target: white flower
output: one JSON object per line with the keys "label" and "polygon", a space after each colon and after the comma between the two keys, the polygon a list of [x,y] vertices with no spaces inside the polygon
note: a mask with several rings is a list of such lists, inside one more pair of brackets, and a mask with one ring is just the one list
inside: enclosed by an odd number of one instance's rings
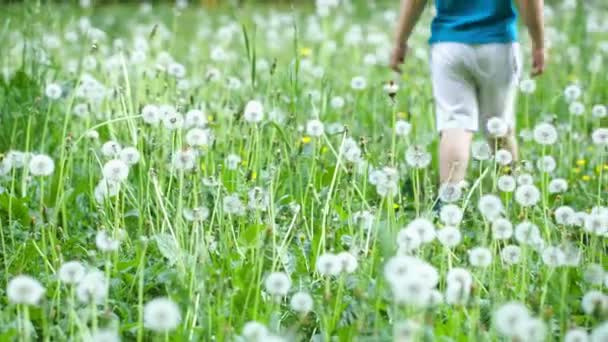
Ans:
{"label": "white flower", "polygon": [[242,336],[248,341],[256,342],[260,341],[266,341],[267,335],[268,337],[269,332],[265,325],[261,323],[254,321],[248,321],[244,326],[242,332]]}
{"label": "white flower", "polygon": [[307,122],[306,129],[306,134],[313,137],[318,137],[322,135],[324,131],[324,126],[322,122],[316,119],[312,119]]}
{"label": "white flower", "polygon": [[568,189],[568,181],[562,178],[556,178],[551,180],[548,186],[548,192],[552,194],[561,193],[565,193]]}
{"label": "white flower", "polygon": [[524,322],[530,319],[530,312],[524,305],[518,302],[509,302],[501,306],[494,312],[493,319],[494,324],[498,332],[506,336],[513,336],[517,332],[517,328]]}
{"label": "white flower", "polygon": [[395,124],[395,134],[399,136],[407,136],[410,134],[412,127],[410,123],[404,120],[397,120]]}
{"label": "white flower", "polygon": [[540,192],[536,186],[532,185],[523,185],[518,187],[515,193],[515,199],[518,204],[524,207],[530,207],[536,205],[540,199]]}
{"label": "white flower", "polygon": [[290,302],[290,306],[292,310],[301,314],[305,314],[309,312],[313,309],[314,304],[313,299],[309,293],[300,291],[300,292],[295,293],[292,297]]}
{"label": "white flower", "polygon": [[408,254],[414,251],[419,248],[422,243],[421,239],[417,232],[411,229],[401,229],[397,235],[397,244],[399,248],[400,253]]}
{"label": "white flower", "polygon": [[483,140],[477,140],[472,143],[471,148],[471,153],[474,159],[479,160],[481,161],[490,159],[492,154],[491,149],[487,141]]}
{"label": "white flower", "polygon": [[425,147],[420,145],[411,145],[407,150],[405,156],[406,161],[409,166],[415,168],[421,168],[419,169],[426,168],[431,162],[432,157],[430,153],[428,153]]}
{"label": "white flower", "polygon": [[9,302],[14,304],[37,305],[43,296],[46,290],[36,279],[27,275],[19,275],[12,278],[8,283],[6,293]]}
{"label": "white flower", "polygon": [[316,269],[319,274],[329,276],[337,276],[341,272],[342,268],[341,261],[335,254],[329,253],[325,253],[320,255],[317,259],[316,264]]}
{"label": "white flower", "polygon": [[513,265],[519,263],[521,255],[521,248],[515,245],[509,245],[504,247],[501,251],[501,258],[503,262],[504,263],[508,265]]}
{"label": "white flower", "polygon": [[250,123],[258,123],[262,121],[264,117],[264,111],[263,106],[261,102],[254,100],[250,100],[246,105],[244,111],[244,120]]}
{"label": "white flower", "polygon": [[184,120],[183,115],[177,112],[171,112],[162,118],[162,122],[164,127],[169,130],[174,130],[183,128],[184,124]]}
{"label": "white flower", "polygon": [[119,159],[129,166],[137,164],[140,158],[140,154],[138,150],[134,147],[129,147],[122,149],[119,154]]}
{"label": "white flower", "polygon": [[81,118],[84,118],[88,116],[89,114],[89,109],[87,104],[85,103],[79,103],[75,105],[72,110],[73,114]]}
{"label": "white flower", "polygon": [[230,154],[226,157],[225,162],[225,164],[228,169],[231,170],[236,170],[241,162],[241,157],[235,154]]}
{"label": "white flower", "polygon": [[505,120],[499,117],[492,117],[487,121],[486,126],[489,135],[497,138],[506,136],[509,128]]}
{"label": "white flower", "polygon": [[541,123],[536,125],[534,129],[533,136],[534,134],[534,139],[538,144],[545,145],[552,145],[556,143],[558,136],[556,128],[552,125],[548,123]]}
{"label": "white flower", "polygon": [[203,221],[207,219],[209,217],[210,211],[207,207],[203,206],[198,206],[200,207],[191,208],[193,209],[184,208],[182,214],[186,220],[191,222],[196,221]]}
{"label": "white flower", "polygon": [[453,268],[448,271],[446,279],[447,286],[446,293],[446,302],[449,304],[465,304],[468,300],[470,295],[473,278],[469,271],[463,268]]}
{"label": "white flower", "polygon": [[541,238],[539,229],[536,225],[529,221],[524,221],[520,223],[515,227],[515,239],[521,244],[532,244]]}
{"label": "white flower", "polygon": [[555,208],[554,214],[556,222],[557,223],[561,225],[572,225],[574,224],[575,216],[575,210],[568,206],[561,206],[556,209]]}
{"label": "white flower", "polygon": [[495,159],[498,164],[504,166],[509,165],[513,160],[511,152],[507,150],[503,149],[500,149],[496,151],[495,155]]}
{"label": "white flower", "polygon": [[500,217],[495,219],[492,223],[492,235],[495,240],[505,240],[510,238],[513,234],[513,228],[512,223],[508,220]]}
{"label": "white flower", "polygon": [[537,160],[537,167],[541,172],[550,173],[554,171],[556,167],[556,163],[555,159],[551,156],[547,155],[548,156],[544,156]]}
{"label": "white flower", "polygon": [[338,258],[340,263],[342,272],[348,273],[352,273],[356,270],[358,266],[358,262],[356,257],[352,254],[349,252],[341,252],[337,254],[337,258]]}
{"label": "white flower", "polygon": [[432,242],[435,238],[435,227],[432,222],[427,219],[423,218],[416,218],[407,225],[406,230],[411,230],[415,232],[419,236],[421,243],[427,243]]}
{"label": "white flower", "polygon": [[569,105],[569,111],[571,115],[580,116],[584,114],[585,109],[584,105],[581,102],[575,101]]}
{"label": "white flower", "polygon": [[608,216],[600,213],[596,213],[592,212],[592,213],[586,216],[583,228],[587,232],[596,234],[597,235],[605,235],[608,230]]}
{"label": "white flower", "polygon": [[605,117],[608,116],[608,110],[606,106],[599,104],[597,105],[595,105],[592,109],[592,116],[600,119]]}
{"label": "white flower", "polygon": [[80,262],[76,261],[70,261],[62,264],[58,271],[58,277],[63,283],[70,284],[75,284],[79,282],[85,275],[86,271],[84,266]]}
{"label": "white flower", "polygon": [[186,113],[184,123],[184,127],[187,128],[191,128],[195,127],[202,128],[206,126],[208,122],[207,118],[204,113],[204,112],[198,109],[191,109]]}
{"label": "white flower", "polygon": [[576,84],[572,84],[565,88],[564,92],[564,96],[567,102],[570,103],[574,101],[580,97],[582,93],[582,91],[580,87]]}
{"label": "white flower", "polygon": [[143,318],[145,327],[153,331],[160,332],[167,332],[176,329],[181,320],[181,314],[178,305],[172,300],[168,298],[161,298],[163,297],[151,300],[144,305],[144,313]]}
{"label": "white flower", "polygon": [[526,94],[530,94],[533,93],[536,89],[536,84],[535,80],[531,79],[526,79],[521,81],[519,87],[522,92]]}
{"label": "white flower", "polygon": [[589,340],[589,336],[584,328],[574,328],[572,329],[571,329],[565,334],[564,338],[564,342],[588,342]]}
{"label": "white flower", "polygon": [[142,118],[144,122],[150,125],[157,125],[161,120],[161,114],[158,107],[156,105],[148,104],[143,107],[141,113]]}
{"label": "white flower", "polygon": [[245,207],[240,199],[236,194],[232,194],[224,197],[223,202],[223,211],[228,214],[237,216],[241,216],[245,214]]}
{"label": "white flower", "polygon": [[353,77],[351,81],[351,88],[354,90],[362,90],[366,88],[367,87],[367,83],[366,79],[362,76],[355,76],[357,77]]}
{"label": "white flower", "polygon": [[463,211],[459,206],[452,204],[447,204],[442,207],[440,213],[440,219],[443,224],[450,226],[458,226],[462,220],[463,216]]}
{"label": "white flower", "polygon": [[439,198],[442,202],[447,203],[451,203],[457,201],[461,198],[462,194],[462,188],[463,188],[460,184],[452,183],[444,183],[440,185],[439,191]]}
{"label": "white flower", "polygon": [[590,342],[604,342],[608,340],[608,322],[604,322],[593,329],[590,336]]}
{"label": "white flower", "polygon": [[334,109],[340,109],[344,107],[345,103],[345,101],[343,97],[339,96],[334,96],[330,101],[330,106]]}
{"label": "white flower", "polygon": [[488,220],[492,220],[498,217],[503,211],[503,205],[499,197],[495,195],[490,194],[486,194],[481,197],[478,204],[478,208],[481,214]]}
{"label": "white flower", "polygon": [[544,323],[541,319],[537,318],[528,317],[527,319],[519,322],[515,328],[514,335],[512,335],[514,340],[523,341],[544,341],[546,336],[546,327]]}
{"label": "white flower", "polygon": [[395,301],[400,304],[410,305],[419,308],[427,307],[431,296],[431,289],[426,282],[421,278],[414,275],[403,279],[398,283],[392,283],[392,289]]}
{"label": "white flower", "polygon": [[593,131],[592,136],[592,140],[595,145],[600,146],[608,146],[608,128],[598,128]]}
{"label": "white flower", "polygon": [[453,248],[457,246],[461,242],[462,238],[460,230],[457,227],[447,226],[437,231],[437,239],[444,247],[449,248]]}
{"label": "white flower", "polygon": [[176,78],[181,78],[185,77],[186,73],[186,69],[185,68],[182,64],[174,62],[170,62],[167,67],[167,73],[172,76]]}
{"label": "white flower", "polygon": [[62,95],[62,89],[60,85],[56,83],[48,83],[45,90],[45,95],[52,100],[56,100],[60,98]]}
{"label": "white flower", "polygon": [[191,149],[188,149],[175,152],[172,158],[172,165],[174,169],[188,171],[194,169],[196,165],[197,158],[197,154],[195,150]]}
{"label": "white flower", "polygon": [[113,197],[119,194],[120,188],[120,183],[105,179],[101,179],[99,183],[96,186],[94,190],[94,196],[98,203],[102,203],[106,197]]}
{"label": "white flower", "polygon": [[554,246],[549,246],[544,249],[542,255],[542,259],[544,264],[549,267],[556,267],[563,266],[566,261],[566,255],[562,249],[558,247]]}
{"label": "white flower", "polygon": [[595,315],[600,316],[604,314],[608,311],[608,296],[599,291],[591,290],[584,295],[581,302],[581,306],[584,312],[588,315],[596,316]]}
{"label": "white flower", "polygon": [[604,280],[604,277],[606,273],[601,265],[597,264],[589,264],[584,271],[583,275],[583,279],[588,283],[592,285],[601,285]]}
{"label": "white flower", "polygon": [[85,339],[86,342],[120,342],[120,336],[117,331],[106,329],[100,329],[92,333],[90,339]]}
{"label": "white flower", "polygon": [[497,186],[500,191],[505,192],[513,192],[516,187],[516,183],[515,178],[509,175],[502,175],[498,178],[497,182]]}
{"label": "white flower", "polygon": [[191,128],[187,133],[185,139],[188,145],[193,146],[208,146],[212,143],[214,138],[212,133],[210,129],[195,128]]}
{"label": "white flower", "polygon": [[531,174],[523,173],[517,177],[517,184],[521,186],[524,185],[530,185],[534,184],[534,180]]}
{"label": "white flower", "polygon": [[122,149],[121,145],[117,142],[113,141],[108,141],[102,145],[101,150],[102,155],[109,158],[113,158],[117,157]]}
{"label": "white flower", "polygon": [[103,167],[102,171],[104,179],[115,182],[121,182],[127,179],[129,172],[129,168],[127,164],[123,161],[119,159],[114,159],[107,162]]}
{"label": "white flower", "polygon": [[470,264],[475,267],[480,267],[484,268],[490,265],[492,260],[492,255],[491,251],[487,248],[483,247],[474,247],[468,251],[469,259]]}
{"label": "white flower", "polygon": [[95,269],[88,272],[81,280],[78,284],[76,291],[77,296],[80,301],[84,303],[94,302],[95,303],[102,303],[108,295],[109,287],[109,283],[103,272]]}
{"label": "white flower", "polygon": [[361,155],[362,153],[357,142],[350,137],[345,138],[342,144],[341,149],[342,154],[347,161],[355,163],[361,159]]}
{"label": "white flower", "polygon": [[291,286],[291,281],[289,277],[283,272],[273,272],[267,276],[264,283],[266,291],[273,296],[277,296],[281,297],[286,296]]}
{"label": "white flower", "polygon": [[120,240],[116,239],[111,236],[104,230],[100,230],[96,235],[96,240],[95,238],[96,245],[99,250],[103,252],[110,252],[117,251],[120,245]]}
{"label": "white flower", "polygon": [[52,174],[54,170],[55,166],[54,162],[51,158],[46,155],[39,154],[32,156],[29,162],[29,169],[30,173],[34,176],[48,176]]}

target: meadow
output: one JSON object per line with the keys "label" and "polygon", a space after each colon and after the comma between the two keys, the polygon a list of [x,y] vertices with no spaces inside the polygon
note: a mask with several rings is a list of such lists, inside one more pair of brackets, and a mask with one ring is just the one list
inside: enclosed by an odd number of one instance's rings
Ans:
{"label": "meadow", "polygon": [[[544,76],[529,79],[529,40],[524,29],[519,30],[526,63],[518,94],[517,129],[521,160],[512,167],[510,152],[490,146],[484,136],[476,136],[467,181],[450,191],[438,188],[435,118],[428,64],[428,40],[433,8],[428,7],[416,30],[402,75],[395,76],[387,67],[399,1],[348,1],[279,6],[246,4],[240,8],[227,1],[209,9],[198,4],[117,4],[94,7],[30,1],[1,7],[0,19],[0,341],[524,341],[608,342],[608,248],[608,76],[608,9],[603,2],[561,0],[546,4],[548,66]],[[500,137],[504,123],[493,120],[490,132]]]}

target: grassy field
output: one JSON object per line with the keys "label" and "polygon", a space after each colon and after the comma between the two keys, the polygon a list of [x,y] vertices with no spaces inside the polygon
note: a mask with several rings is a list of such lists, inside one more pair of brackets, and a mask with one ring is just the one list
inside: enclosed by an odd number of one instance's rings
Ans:
{"label": "grassy field", "polygon": [[[429,7],[418,27],[394,97],[388,83],[395,76],[386,68],[398,3],[352,1],[335,8],[253,6],[186,7],[123,5],[85,8],[29,2],[2,7],[0,13],[0,341],[589,341],[608,342],[607,197],[608,9],[582,1],[563,1],[546,8],[549,62],[546,74],[536,80],[522,79],[516,114],[522,161],[514,168],[505,167],[509,156],[477,137],[467,182],[456,196],[437,192],[437,137],[428,67]],[[440,195],[449,203],[436,214],[432,209]],[[521,29],[521,38],[529,71],[527,36]]]}

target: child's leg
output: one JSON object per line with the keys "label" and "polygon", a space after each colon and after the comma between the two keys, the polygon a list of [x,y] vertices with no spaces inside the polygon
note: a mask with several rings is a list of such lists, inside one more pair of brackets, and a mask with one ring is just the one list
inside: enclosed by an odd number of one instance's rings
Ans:
{"label": "child's leg", "polygon": [[431,65],[433,92],[436,110],[436,122],[437,128],[440,133],[439,159],[440,169],[440,181],[441,185],[448,183],[453,184],[460,183],[465,177],[467,169],[473,132],[478,129],[478,105],[476,85],[470,71],[471,60],[475,55],[473,48],[469,45],[454,43],[439,43],[431,46]]}
{"label": "child's leg", "polygon": [[461,182],[465,178],[470,154],[470,149],[473,133],[467,130],[458,128],[445,129],[441,133],[439,151],[440,183],[444,184],[448,183],[453,184]]}
{"label": "child's leg", "polygon": [[[492,148],[504,148],[511,152],[514,162],[519,158],[515,130],[515,101],[518,89],[518,84],[521,71],[521,57],[518,43],[510,44],[490,44],[477,47],[477,57],[476,76],[480,85],[479,92],[480,124],[488,137],[489,143]],[[509,127],[508,135],[495,139],[488,136],[486,124],[491,117],[498,117],[503,119]]]}

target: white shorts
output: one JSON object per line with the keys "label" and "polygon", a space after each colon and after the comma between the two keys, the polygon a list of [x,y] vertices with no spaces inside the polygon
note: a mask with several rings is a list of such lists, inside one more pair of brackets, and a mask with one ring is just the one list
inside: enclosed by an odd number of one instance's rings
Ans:
{"label": "white shorts", "polygon": [[489,118],[496,117],[502,117],[513,131],[515,127],[515,118],[514,107],[521,70],[521,55],[519,43],[470,45],[459,43],[444,42],[431,44],[431,69],[433,92],[436,110],[436,124],[439,131],[451,128],[460,128],[472,131],[478,131],[480,127],[486,133],[486,123]]}

